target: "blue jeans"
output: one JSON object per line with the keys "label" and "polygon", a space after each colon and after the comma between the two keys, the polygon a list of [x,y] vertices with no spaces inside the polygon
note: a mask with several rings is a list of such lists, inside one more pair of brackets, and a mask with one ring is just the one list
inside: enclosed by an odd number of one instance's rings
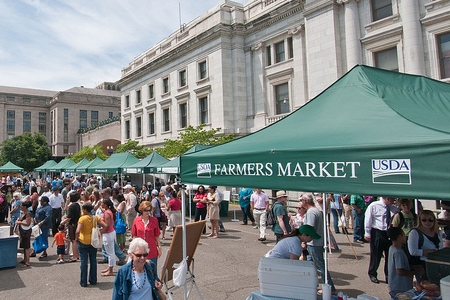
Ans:
{"label": "blue jeans", "polygon": [[354,226],[354,234],[353,232],[354,241],[361,240],[365,239],[364,238],[364,212],[358,213],[354,208],[352,212],[353,213],[354,223],[353,228]]}
{"label": "blue jeans", "polygon": [[[308,245],[307,247],[309,254],[312,259],[317,270],[319,271],[322,278],[322,282],[326,283],[325,282],[325,268],[324,253],[323,255],[324,250],[323,246],[312,246]],[[327,272],[328,280],[328,284],[332,286],[331,287],[332,292],[336,292],[336,289],[333,282],[331,277],[328,271]]]}
{"label": "blue jeans", "polygon": [[338,225],[340,218],[341,215],[342,217],[342,209],[338,209],[332,208],[331,210],[333,217],[334,230],[336,233],[339,232],[339,228]]}
{"label": "blue jeans", "polygon": [[[117,241],[114,241],[114,249],[115,255],[120,259],[118,260],[123,260],[125,259],[125,255],[118,245]],[[104,247],[104,245],[102,245],[102,250],[103,258],[104,260],[108,260],[108,257],[106,251]]]}
{"label": "blue jeans", "polygon": [[252,223],[255,223],[255,220],[250,209],[250,205],[248,205],[246,206],[241,208],[243,215],[243,223],[246,224],[247,224],[248,220],[246,219],[249,218]]}
{"label": "blue jeans", "polygon": [[83,288],[87,286],[88,276],[88,259],[90,264],[89,275],[89,284],[93,285],[97,284],[97,264],[96,257],[97,249],[90,245],[85,245],[78,241],[78,246],[80,257],[80,263],[81,261],[80,269],[81,271],[80,284]]}

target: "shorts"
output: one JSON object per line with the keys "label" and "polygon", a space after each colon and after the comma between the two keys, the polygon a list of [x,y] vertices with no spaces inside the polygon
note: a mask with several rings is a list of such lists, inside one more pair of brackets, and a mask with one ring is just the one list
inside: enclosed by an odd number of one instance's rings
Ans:
{"label": "shorts", "polygon": [[116,234],[116,241],[118,244],[122,244],[126,242],[126,239],[125,234]]}
{"label": "shorts", "polygon": [[68,223],[67,226],[67,234],[68,238],[70,241],[74,241],[76,238],[75,231],[76,233],[76,226],[72,224]]}
{"label": "shorts", "polygon": [[60,245],[62,246],[57,246],[57,254],[60,255],[64,255],[65,253],[65,245]]}

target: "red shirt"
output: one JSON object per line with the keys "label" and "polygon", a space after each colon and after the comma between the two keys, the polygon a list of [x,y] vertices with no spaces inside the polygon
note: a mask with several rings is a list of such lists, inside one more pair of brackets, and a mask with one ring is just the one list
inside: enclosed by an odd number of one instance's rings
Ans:
{"label": "red shirt", "polygon": [[[194,198],[198,198],[202,199],[207,196],[207,193],[196,193],[194,197]],[[207,207],[206,206],[206,204],[199,201],[199,202],[196,203],[196,208],[200,208],[199,209]]]}
{"label": "red shirt", "polygon": [[149,252],[148,259],[154,258],[158,256],[158,251],[157,247],[156,238],[160,236],[160,231],[158,222],[157,218],[150,216],[148,224],[144,227],[144,223],[141,216],[136,217],[133,223],[131,232],[134,237],[139,237],[145,240],[148,244],[149,248]]}
{"label": "red shirt", "polygon": [[170,207],[170,210],[174,211],[178,211],[181,210],[182,202],[180,199],[176,198],[172,199],[168,202],[168,203]]}
{"label": "red shirt", "polygon": [[106,215],[107,213],[110,217],[109,226],[104,232],[105,233],[109,233],[114,231],[115,230],[114,225],[114,219],[112,211],[109,209],[107,209],[102,216],[102,219],[105,223],[106,221]]}

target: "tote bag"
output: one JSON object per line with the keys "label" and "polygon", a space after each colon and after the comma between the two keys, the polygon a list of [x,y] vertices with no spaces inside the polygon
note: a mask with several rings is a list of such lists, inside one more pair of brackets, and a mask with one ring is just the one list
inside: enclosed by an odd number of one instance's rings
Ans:
{"label": "tote bag", "polygon": [[48,248],[48,243],[45,239],[42,234],[35,238],[35,239],[33,242],[33,246],[35,253],[40,253],[42,252]]}
{"label": "tote bag", "polygon": [[126,231],[126,224],[122,218],[120,212],[117,212],[116,218],[115,227],[116,234],[124,234]]}
{"label": "tote bag", "polygon": [[101,235],[99,228],[97,226],[97,216],[94,215],[93,218],[93,224],[91,238],[91,245],[95,248],[101,248],[102,244]]}

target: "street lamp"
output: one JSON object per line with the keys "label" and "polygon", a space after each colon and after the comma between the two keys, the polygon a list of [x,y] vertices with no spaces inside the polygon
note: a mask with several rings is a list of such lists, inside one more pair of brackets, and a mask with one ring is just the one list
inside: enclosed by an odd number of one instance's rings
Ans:
{"label": "street lamp", "polygon": [[112,155],[114,151],[114,147],[112,146],[108,146],[106,147],[107,149],[108,155],[111,156]]}

